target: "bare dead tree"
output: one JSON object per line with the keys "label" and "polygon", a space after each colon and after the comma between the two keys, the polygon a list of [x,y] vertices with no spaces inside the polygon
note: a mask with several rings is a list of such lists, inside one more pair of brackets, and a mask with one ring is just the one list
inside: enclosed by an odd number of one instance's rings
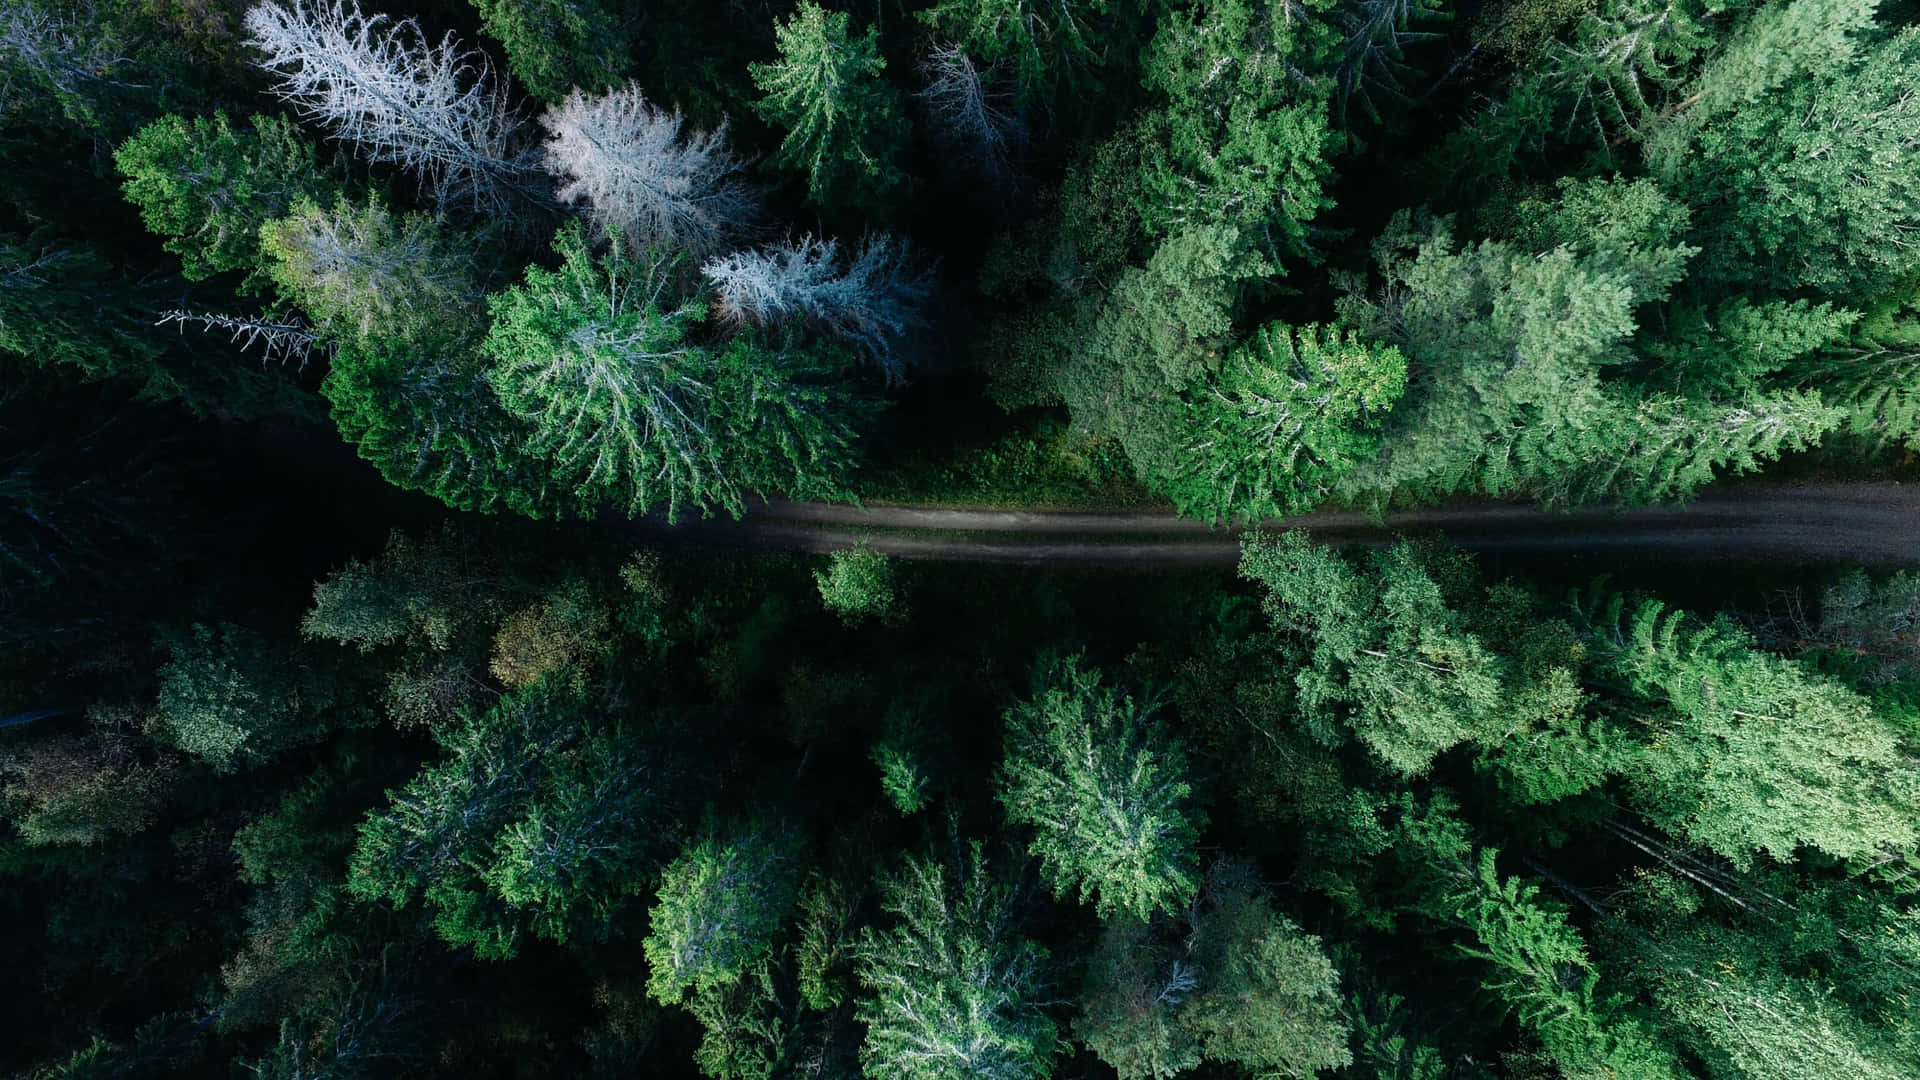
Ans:
{"label": "bare dead tree", "polygon": [[709,132],[686,130],[681,115],[651,105],[635,84],[590,99],[577,90],[540,118],[547,132],[546,168],[564,182],[557,194],[562,202],[583,202],[595,223],[623,230],[636,249],[658,246],[685,250],[698,260],[748,237],[761,214],[760,192],[743,178],[745,162],[726,148],[726,125]]}
{"label": "bare dead tree", "polygon": [[919,64],[927,85],[915,95],[932,134],[941,145],[948,161],[994,184],[1010,186],[1014,178],[1013,162],[1028,136],[1024,122],[1011,109],[1011,95],[992,87],[989,79],[957,43],[937,45]]}
{"label": "bare dead tree", "polygon": [[250,43],[265,56],[261,64],[281,77],[275,93],[344,140],[358,144],[373,161],[400,165],[420,175],[430,196],[441,205],[500,215],[546,203],[544,185],[529,159],[514,146],[524,120],[510,107],[506,91],[482,55],[462,48],[450,34],[432,43],[415,20],[362,14],[356,0],[339,0],[310,6],[303,0],[268,2],[255,6],[245,18]]}
{"label": "bare dead tree", "polygon": [[740,251],[708,262],[701,271],[714,284],[722,312],[734,320],[764,326],[802,318],[863,351],[892,380],[901,379],[907,366],[906,344],[924,322],[920,308],[932,291],[932,274],[916,263],[905,240],[886,234],[868,238],[843,271],[840,266],[838,242],[807,237],[760,251]]}
{"label": "bare dead tree", "polygon": [[196,312],[184,309],[174,309],[161,314],[155,325],[177,325],[183,328],[191,322],[207,332],[225,331],[242,350],[259,345],[264,359],[284,362],[297,358],[303,370],[313,351],[321,347],[320,339],[313,329],[297,319],[277,320],[212,312]]}

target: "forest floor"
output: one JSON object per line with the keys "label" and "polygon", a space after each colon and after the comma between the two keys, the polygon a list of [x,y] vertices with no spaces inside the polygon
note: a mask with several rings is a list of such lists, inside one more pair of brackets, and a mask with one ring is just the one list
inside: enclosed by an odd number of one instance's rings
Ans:
{"label": "forest floor", "polygon": [[[1381,545],[1400,535],[1441,535],[1465,549],[1534,555],[1639,555],[1692,561],[1724,559],[1856,562],[1871,565],[1920,564],[1920,485],[1889,482],[1818,483],[1753,481],[1722,483],[1685,505],[1619,509],[1550,510],[1513,502],[1465,501],[1389,513],[1378,519],[1354,512],[1315,513],[1262,523],[1262,531],[1306,529],[1327,542]],[[911,559],[1024,564],[1152,567],[1230,566],[1238,562],[1241,528],[1215,528],[1156,510],[1115,512],[836,504],[774,501],[754,504],[742,518],[684,519],[672,526],[659,514],[633,521],[630,528],[658,543],[822,553],[866,540],[880,552]]]}

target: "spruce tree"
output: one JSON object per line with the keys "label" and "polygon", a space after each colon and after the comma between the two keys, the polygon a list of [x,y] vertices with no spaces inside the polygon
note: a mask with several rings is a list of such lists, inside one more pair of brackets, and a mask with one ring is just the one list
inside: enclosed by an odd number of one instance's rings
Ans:
{"label": "spruce tree", "polygon": [[1033,697],[1007,712],[1006,756],[1000,775],[1000,800],[1010,822],[1035,829],[1029,851],[1039,859],[1042,877],[1057,896],[1075,894],[1105,918],[1121,912],[1137,919],[1184,907],[1199,885],[1194,845],[1205,816],[1193,807],[1183,748],[1155,721],[1156,702],[1150,696],[1101,685],[1101,674],[1075,658],[1053,664]]}
{"label": "spruce tree", "polygon": [[998,877],[977,841],[955,855],[950,865],[930,857],[912,856],[880,885],[886,925],[864,931],[856,951],[858,980],[866,995],[857,1004],[858,1017],[867,1027],[859,1059],[866,1074],[881,1080],[971,1080],[983,1076],[1008,1080],[1043,1080],[1059,1047],[1055,1024],[1043,1007],[1046,950],[1020,933],[1021,890]]}
{"label": "spruce tree", "polygon": [[792,16],[776,26],[780,57],[777,62],[751,65],[752,79],[763,95],[755,107],[765,120],[787,131],[773,163],[806,172],[810,201],[825,208],[866,207],[885,202],[904,179],[895,162],[907,135],[898,93],[879,76],[885,65],[878,48],[878,27],[870,27],[864,36],[849,35],[849,14],[827,11],[811,0],[802,0]]}

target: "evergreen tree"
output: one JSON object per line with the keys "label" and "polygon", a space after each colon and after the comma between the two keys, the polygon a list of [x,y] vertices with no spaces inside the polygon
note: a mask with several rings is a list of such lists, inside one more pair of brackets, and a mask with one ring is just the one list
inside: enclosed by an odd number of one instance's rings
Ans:
{"label": "evergreen tree", "polygon": [[1229,355],[1219,374],[1192,391],[1187,416],[1189,445],[1175,462],[1179,473],[1155,479],[1183,514],[1217,522],[1236,518],[1253,521],[1312,509],[1330,495],[1341,476],[1378,448],[1380,423],[1405,386],[1407,362],[1394,346],[1368,346],[1353,332],[1312,326],[1299,331],[1277,323],[1267,325]]}
{"label": "evergreen tree", "polygon": [[1035,697],[1007,712],[1006,754],[1000,777],[1000,800],[1011,823],[1036,829],[1029,850],[1039,859],[1042,877],[1056,895],[1076,893],[1103,917],[1122,912],[1138,920],[1183,907],[1199,886],[1194,845],[1205,816],[1192,807],[1183,749],[1153,722],[1156,701],[1101,685],[1101,675],[1075,658],[1057,663],[1045,676]]}
{"label": "evergreen tree", "polygon": [[449,757],[424,768],[361,824],[347,881],[355,896],[404,906],[423,899],[442,938],[484,957],[511,957],[527,930],[554,941],[603,940],[612,930],[614,916],[643,885],[669,842],[677,798],[662,756],[612,722],[593,718],[585,692],[563,678],[551,678],[504,697],[484,712],[469,711],[456,726],[435,733]]}
{"label": "evergreen tree", "polygon": [[850,36],[848,13],[829,13],[811,0],[803,0],[791,17],[777,26],[780,61],[751,65],[752,80],[764,95],[755,107],[764,119],[787,130],[774,164],[806,171],[810,201],[825,208],[868,206],[887,200],[904,179],[895,162],[907,135],[897,92],[879,77],[885,63],[878,51],[878,27],[870,27],[864,37]]}
{"label": "evergreen tree", "polygon": [[427,214],[395,212],[373,197],[363,207],[342,198],[329,208],[307,198],[296,201],[284,216],[264,226],[260,235],[272,282],[305,313],[319,333],[352,349],[431,344],[463,339],[481,318],[479,274],[483,266],[483,237],[450,230]]}
{"label": "evergreen tree", "polygon": [[1295,678],[1300,717],[1314,737],[1337,746],[1348,727],[1386,763],[1405,774],[1425,771],[1436,756],[1465,741],[1496,744],[1516,728],[1518,721],[1509,711],[1508,662],[1473,633],[1448,603],[1417,549],[1403,544],[1371,557],[1365,573],[1295,531],[1280,537],[1248,539],[1244,547],[1240,574],[1264,586],[1264,607],[1276,628],[1302,637],[1312,659]]}
{"label": "evergreen tree", "polygon": [[858,1003],[858,1016],[868,1029],[859,1059],[866,1074],[882,1080],[961,1080],[988,1076],[1005,1080],[1040,1080],[1058,1049],[1056,1027],[1041,1005],[1046,950],[1019,933],[1021,891],[996,877],[981,843],[974,842],[948,866],[928,857],[908,857],[899,872],[882,881],[882,905],[892,925],[864,931],[857,950],[857,977],[867,996]]}
{"label": "evergreen tree", "polygon": [[1152,924],[1123,919],[1107,923],[1089,964],[1074,1032],[1125,1080],[1163,1080],[1198,1066],[1203,1059],[1234,1064],[1261,1076],[1305,1078],[1352,1062],[1336,992],[1339,976],[1315,939],[1275,911],[1251,881],[1247,866],[1224,860],[1209,870],[1206,888],[1176,922],[1157,918]]}
{"label": "evergreen tree", "polygon": [[678,1004],[689,992],[698,996],[747,978],[754,965],[765,958],[795,902],[798,872],[792,835],[765,822],[752,822],[743,827],[723,829],[711,825],[662,871],[659,892],[649,917],[651,932],[644,942],[649,969],[649,995],[666,1004]]}
{"label": "evergreen tree", "polygon": [[170,237],[163,246],[181,256],[183,276],[196,280],[229,271],[258,272],[261,264],[260,235],[262,227],[288,213],[299,199],[325,200],[335,185],[293,123],[267,114],[252,117],[251,130],[236,131],[224,112],[209,118],[188,119],[175,115],[152,122],[120,146],[114,155],[128,199],[141,208],[148,230]]}
{"label": "evergreen tree", "polygon": [[559,102],[575,87],[590,93],[609,89],[629,65],[632,48],[630,16],[603,2],[570,3],[559,0],[472,0],[487,34],[498,41],[517,80],[534,96],[547,103]]}
{"label": "evergreen tree", "polygon": [[171,660],[160,672],[160,687],[151,722],[156,734],[167,743],[223,772],[262,763],[291,747],[320,740],[328,730],[321,717],[331,703],[323,683],[296,668],[292,658],[276,650],[259,634],[226,623],[216,630],[200,624],[170,644]]}
{"label": "evergreen tree", "polygon": [[1651,601],[1632,605],[1617,596],[1595,609],[1593,639],[1602,670],[1647,704],[1644,720],[1657,734],[1641,751],[1629,776],[1650,819],[1744,867],[1758,854],[1789,861],[1803,845],[1845,859],[1908,847],[1920,818],[1920,788],[1911,771],[1912,748],[1868,700],[1842,686],[1756,649],[1749,636],[1724,621],[1706,625]]}
{"label": "evergreen tree", "polygon": [[1317,66],[1325,46],[1318,22],[1294,10],[1294,5],[1256,0],[1219,0],[1164,17],[1143,59],[1144,80],[1164,104],[1147,114],[1141,133],[1146,150],[1135,207],[1148,232],[1162,236],[1202,227],[1231,225],[1267,252],[1292,256],[1305,252],[1308,223],[1333,204],[1324,191],[1332,172],[1326,159],[1338,143],[1327,127],[1330,81],[1304,74]]}
{"label": "evergreen tree", "polygon": [[740,509],[745,491],[785,490],[801,494],[832,493],[851,453],[850,404],[832,385],[813,382],[801,356],[788,360],[783,370],[743,336],[718,353],[692,338],[706,311],[699,299],[670,296],[669,266],[634,262],[615,235],[614,249],[600,259],[589,255],[582,231],[565,229],[555,243],[562,264],[556,272],[529,266],[524,283],[492,298],[494,322],[482,348],[494,365],[489,380],[507,409],[529,426],[524,452],[541,462],[574,505],[586,510],[608,502],[636,514],[663,504],[672,516],[684,507]]}

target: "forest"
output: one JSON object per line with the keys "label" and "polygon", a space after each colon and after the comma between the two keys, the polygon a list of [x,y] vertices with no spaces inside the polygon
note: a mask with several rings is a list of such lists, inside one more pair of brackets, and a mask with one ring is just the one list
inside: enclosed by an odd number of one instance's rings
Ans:
{"label": "forest", "polygon": [[[1798,478],[1883,487],[1920,478],[1920,4],[1853,0],[0,0],[0,972],[0,1073],[31,1079],[647,1077],[741,1080],[1909,1080],[1920,1075],[1920,567],[1774,556],[1683,560],[1472,553],[1429,531],[1326,543],[1288,518],[1438,506],[1637,508]],[[900,559],[874,535],[815,553],[752,532],[765,503],[1126,511],[1243,532],[1235,569]],[[759,544],[707,545],[693,528],[728,522]]]}

